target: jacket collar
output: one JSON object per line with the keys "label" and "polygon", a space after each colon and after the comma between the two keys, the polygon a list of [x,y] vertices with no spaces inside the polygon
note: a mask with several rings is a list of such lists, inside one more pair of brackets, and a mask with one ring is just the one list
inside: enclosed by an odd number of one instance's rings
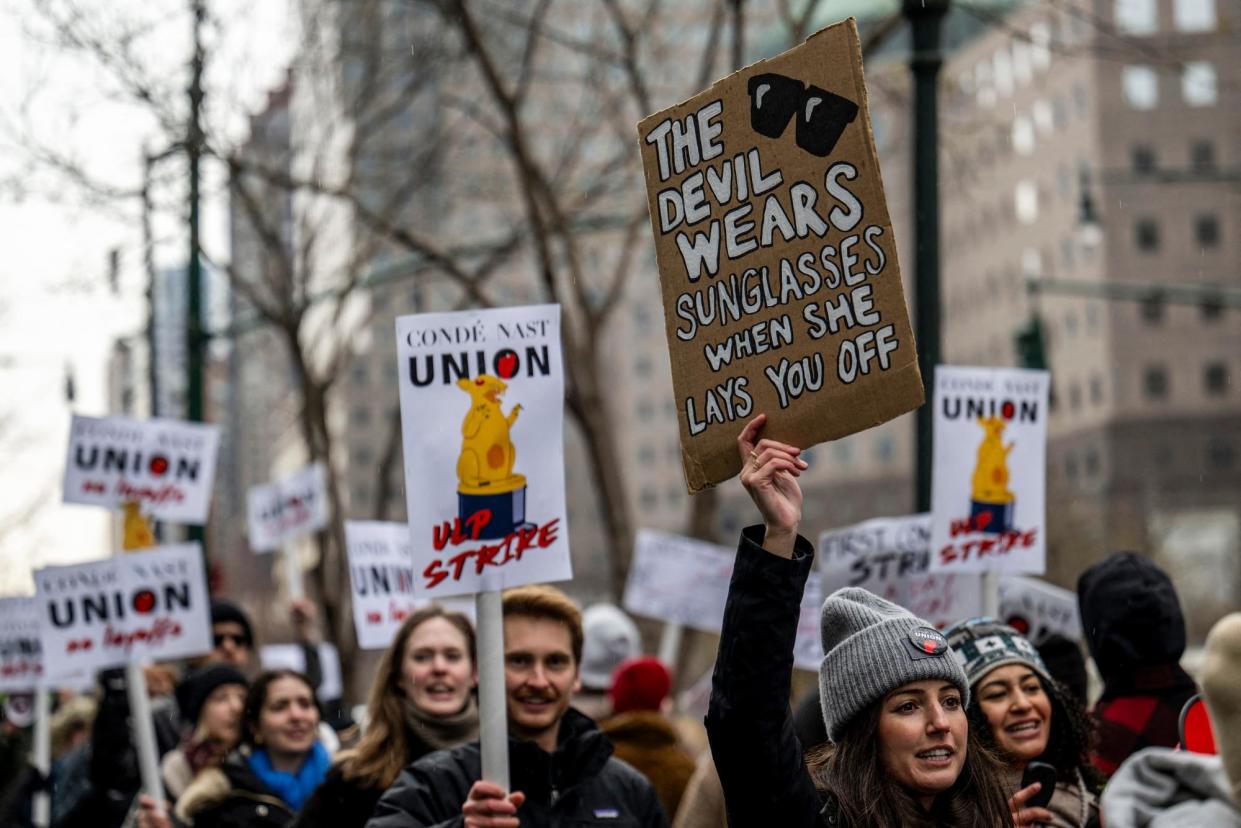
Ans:
{"label": "jacket collar", "polygon": [[513,789],[522,790],[532,799],[553,800],[580,783],[597,775],[611,757],[613,750],[612,744],[591,719],[569,707],[561,721],[556,752],[549,754],[532,741],[519,740],[510,736],[510,765],[513,775]]}

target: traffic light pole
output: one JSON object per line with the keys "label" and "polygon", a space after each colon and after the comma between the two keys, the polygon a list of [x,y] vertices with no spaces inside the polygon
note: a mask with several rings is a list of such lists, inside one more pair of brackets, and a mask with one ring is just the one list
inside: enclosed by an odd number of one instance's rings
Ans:
{"label": "traffic light pole", "polygon": [[916,508],[920,512],[929,511],[931,498],[931,472],[933,431],[932,406],[934,370],[940,359],[940,250],[937,81],[942,62],[940,47],[941,24],[949,6],[949,0],[904,0],[902,11],[911,25],[912,47],[910,66],[914,80],[914,136],[913,167],[915,259],[915,331],[921,376],[928,400],[917,412]]}

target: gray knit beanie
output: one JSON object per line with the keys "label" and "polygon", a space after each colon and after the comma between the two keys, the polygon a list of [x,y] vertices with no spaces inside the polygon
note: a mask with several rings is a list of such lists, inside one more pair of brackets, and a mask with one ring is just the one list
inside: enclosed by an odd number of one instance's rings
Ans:
{"label": "gray knit beanie", "polygon": [[901,607],[861,588],[846,587],[829,595],[822,606],[820,627],[824,656],[818,669],[823,715],[829,738],[836,742],[848,721],[873,703],[905,684],[926,679],[942,679],[953,684],[961,691],[963,708],[969,704],[969,688],[964,671],[952,653],[947,641],[933,626]]}

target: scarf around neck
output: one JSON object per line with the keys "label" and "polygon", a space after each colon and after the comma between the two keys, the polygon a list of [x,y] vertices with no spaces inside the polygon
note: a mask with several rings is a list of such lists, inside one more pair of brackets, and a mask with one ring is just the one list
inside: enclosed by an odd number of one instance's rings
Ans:
{"label": "scarf around neck", "polygon": [[476,699],[472,693],[467,698],[466,704],[460,712],[447,716],[435,716],[418,709],[414,704],[407,702],[405,706],[405,717],[407,728],[419,739],[435,750],[442,750],[473,741],[478,738],[479,717]]}
{"label": "scarf around neck", "polygon": [[325,749],[317,740],[295,774],[274,769],[269,754],[265,748],[256,748],[245,758],[249,767],[269,790],[283,801],[295,812],[299,811],[310,794],[322,783],[330,764],[330,757]]}

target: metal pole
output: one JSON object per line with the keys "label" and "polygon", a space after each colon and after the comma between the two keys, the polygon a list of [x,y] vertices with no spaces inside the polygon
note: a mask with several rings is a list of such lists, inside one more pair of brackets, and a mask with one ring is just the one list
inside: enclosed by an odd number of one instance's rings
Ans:
{"label": "metal pole", "polygon": [[[48,779],[51,767],[50,734],[50,691],[39,685],[34,691],[34,729],[33,764],[43,778]],[[42,790],[33,794],[32,805],[32,823],[35,828],[48,828],[50,824],[50,795],[48,790]]]}
{"label": "metal pole", "polygon": [[[922,379],[928,398],[933,396],[934,370],[940,359],[940,325],[938,151],[937,77],[942,64],[940,45],[941,22],[949,7],[949,0],[903,0],[903,14],[911,24],[912,50],[910,65],[914,80],[914,137],[913,166],[916,306],[915,331]],[[916,508],[919,512],[929,511],[931,496],[932,429],[932,406],[926,403],[917,411],[917,453]]]}
{"label": "metal pole", "polygon": [[496,785],[506,792],[510,790],[508,759],[507,709],[505,681],[502,596],[498,588],[476,593],[476,615],[478,643],[480,742],[483,779]]}
{"label": "metal pole", "polygon": [[[201,111],[203,98],[202,78],[204,65],[204,49],[202,41],[202,25],[206,15],[205,0],[193,0],[193,34],[194,50],[191,65],[191,81],[189,89],[190,117],[186,146],[189,165],[189,256],[187,268],[187,420],[200,423],[204,418],[203,368],[202,277],[201,249],[199,229],[200,219],[200,162],[202,147]],[[205,567],[210,570],[203,526],[189,526],[188,539],[203,544]]]}

